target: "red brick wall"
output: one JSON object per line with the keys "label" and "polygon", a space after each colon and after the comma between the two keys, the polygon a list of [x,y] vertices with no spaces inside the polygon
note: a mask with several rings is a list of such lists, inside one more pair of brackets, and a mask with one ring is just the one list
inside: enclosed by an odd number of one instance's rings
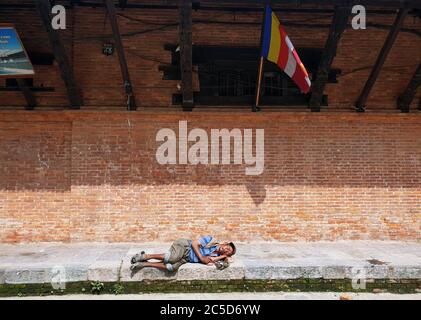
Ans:
{"label": "red brick wall", "polygon": [[[177,10],[127,9],[119,12],[127,17],[119,16],[118,19],[137,103],[144,107],[169,107],[172,103],[172,94],[177,92],[177,81],[162,81],[163,74],[157,69],[161,63],[170,63],[170,53],[164,50],[164,43],[178,44],[178,25],[161,28],[166,24],[173,24],[178,22]],[[99,108],[106,107],[125,108],[125,99],[117,54],[107,57],[102,54],[102,45],[104,40],[111,39],[111,30],[104,9],[77,7],[68,10],[68,27],[66,31],[60,31],[73,65],[76,79],[85,103],[84,108]],[[347,29],[343,36],[333,66],[342,70],[337,84],[328,84],[326,90],[329,97],[329,109],[340,109],[350,111],[360,93],[388,33],[387,29],[370,26],[367,30],[359,30]],[[421,42],[413,30],[420,32],[420,20],[409,15],[367,102],[367,108],[371,110],[396,110],[396,100],[403,91],[420,62]],[[195,44],[238,46],[259,46],[261,13],[230,13],[198,10],[194,12],[193,40]],[[287,31],[296,47],[324,47],[332,14],[316,13],[293,13],[279,11],[279,17],[284,22],[307,23],[309,26],[286,26]],[[7,10],[3,8],[0,12],[0,22],[15,24],[28,51],[50,51],[50,46],[38,15],[34,9]],[[36,66],[35,85],[55,86],[56,92],[35,94],[41,106],[60,107],[68,105],[65,89],[58,70],[58,65],[52,66]],[[0,106],[24,106],[25,102],[20,92],[0,92]],[[368,23],[386,26],[392,25],[395,17],[393,14],[368,14]],[[421,96],[420,90],[410,109],[417,113],[416,107]],[[204,23],[203,20],[231,22],[231,24]],[[160,29],[155,31],[143,32],[151,29]],[[327,27],[314,27],[321,24]],[[5,83],[0,79],[0,86]]]}
{"label": "red brick wall", "polygon": [[[117,55],[102,56],[102,42],[112,34],[103,9],[76,7],[68,12],[68,29],[60,32],[73,65],[76,80],[85,103],[81,111],[42,111],[49,107],[63,109],[69,104],[57,65],[36,67],[35,86],[55,86],[56,92],[35,92],[40,107],[34,112],[17,111],[25,105],[21,92],[0,92],[0,106],[15,110],[0,112],[0,242],[57,241],[75,242],[90,241],[168,241],[177,237],[208,233],[237,240],[272,240],[301,241],[353,239],[420,240],[421,202],[421,121],[416,106],[421,96],[419,90],[408,115],[398,114],[396,100],[407,84],[420,61],[421,43],[412,30],[420,30],[420,21],[408,16],[367,103],[368,112],[362,116],[350,111],[361,90],[389,30],[371,27],[366,31],[345,30],[333,67],[343,70],[336,84],[328,84],[325,91],[329,96],[329,111],[341,111],[317,114],[281,112],[253,114],[248,111],[202,111],[186,114],[170,108],[172,95],[177,92],[178,81],[164,81],[158,67],[161,63],[170,63],[170,53],[164,50],[164,44],[178,42],[178,28],[173,26],[151,32],[143,31],[178,22],[177,10],[126,10],[118,12],[132,18],[118,17],[137,104],[142,107],[139,112],[125,113],[125,99]],[[176,128],[179,120],[189,120],[189,128],[265,128],[265,171],[260,177],[245,176],[244,166],[159,166],[155,159],[157,131],[164,127]],[[261,14],[199,11],[194,13],[193,40],[195,44],[246,46],[259,46]],[[39,17],[33,9],[10,10],[0,9],[0,23],[14,23],[28,51],[47,52],[51,50]],[[296,47],[323,47],[329,28],[288,26],[287,31]],[[329,25],[330,17],[325,14],[279,13],[282,21]],[[368,15],[368,23],[392,25],[394,15]],[[235,22],[239,25],[197,22],[205,20]]]}
{"label": "red brick wall", "polygon": [[[418,115],[334,113],[325,114],[268,112],[257,114],[246,112],[197,112],[186,114],[179,112],[120,112],[72,111],[29,112],[12,110],[0,112],[0,242],[59,241],[71,242],[98,241],[118,242],[169,241],[175,238],[209,233],[236,240],[268,240],[301,241],[357,239],[420,240],[421,202],[421,119]],[[179,120],[188,120],[190,128],[260,128],[265,129],[265,172],[260,176],[245,176],[244,166],[179,165],[160,166],[154,157],[159,144],[155,140],[157,131],[163,128],[177,129]]]}

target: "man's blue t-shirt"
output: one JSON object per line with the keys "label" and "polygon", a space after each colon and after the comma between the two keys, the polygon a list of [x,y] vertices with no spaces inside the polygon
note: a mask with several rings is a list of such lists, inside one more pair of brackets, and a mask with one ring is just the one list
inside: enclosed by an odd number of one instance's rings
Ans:
{"label": "man's blue t-shirt", "polygon": [[[218,245],[213,246],[209,248],[206,248],[206,245],[211,242],[212,238],[212,236],[206,236],[199,239],[201,246],[199,246],[200,253],[204,256],[219,256],[219,254],[218,253],[214,253],[218,247]],[[191,243],[190,244],[190,254],[189,258],[191,263],[196,263],[200,262],[199,258],[198,258],[193,249]]]}

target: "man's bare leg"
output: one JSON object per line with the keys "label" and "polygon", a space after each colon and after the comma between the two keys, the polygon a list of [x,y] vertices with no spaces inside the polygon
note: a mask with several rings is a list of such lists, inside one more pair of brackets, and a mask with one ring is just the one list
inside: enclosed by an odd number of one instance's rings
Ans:
{"label": "man's bare leg", "polygon": [[131,272],[135,272],[141,269],[149,267],[155,268],[163,270],[167,270],[167,269],[166,265],[162,262],[139,262],[137,263],[132,265],[130,269],[133,271]]}
{"label": "man's bare leg", "polygon": [[143,251],[139,254],[134,255],[131,259],[131,263],[133,264],[137,262],[144,262],[153,259],[157,260],[164,261],[165,254],[147,254]]}
{"label": "man's bare leg", "polygon": [[154,259],[157,260],[163,261],[164,259],[165,254],[145,254],[145,258],[148,260]]}
{"label": "man's bare leg", "polygon": [[167,268],[165,264],[161,262],[144,262],[144,267],[151,267],[163,270],[167,270]]}

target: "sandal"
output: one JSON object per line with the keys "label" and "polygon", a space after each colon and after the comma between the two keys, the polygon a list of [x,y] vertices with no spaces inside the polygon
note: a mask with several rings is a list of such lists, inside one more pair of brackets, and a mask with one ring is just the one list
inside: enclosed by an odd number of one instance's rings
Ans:
{"label": "sandal", "polygon": [[134,264],[139,262],[143,262],[147,261],[145,251],[143,251],[139,254],[134,255],[131,259],[131,264]]}

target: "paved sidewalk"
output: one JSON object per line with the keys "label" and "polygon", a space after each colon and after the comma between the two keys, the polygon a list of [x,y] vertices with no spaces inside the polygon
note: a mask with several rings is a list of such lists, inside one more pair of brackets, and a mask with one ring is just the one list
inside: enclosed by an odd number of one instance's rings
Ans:
{"label": "paved sidewalk", "polygon": [[181,267],[177,275],[154,269],[143,269],[132,278],[130,276],[130,257],[141,249],[147,252],[164,253],[170,244],[81,244],[38,244],[16,245],[0,244],[0,284],[35,284],[57,281],[57,275],[60,271],[66,282],[91,281],[114,282],[120,281],[127,282],[150,280],[253,280],[313,279],[351,279],[363,276],[369,279],[414,279],[421,280],[421,242],[343,241],[339,242],[291,243],[273,243],[239,244],[234,263],[227,270],[219,271],[214,267],[197,264],[188,264]]}
{"label": "paved sidewalk", "polygon": [[130,294],[114,295],[110,294],[96,295],[88,295],[74,294],[59,296],[46,296],[14,297],[0,298],[0,300],[90,300],[215,300],[223,302],[225,300],[421,300],[421,294],[403,294],[381,293],[359,293],[351,292],[347,293],[329,292],[264,292],[251,293],[247,292],[230,292],[228,293],[163,293],[145,294]]}

